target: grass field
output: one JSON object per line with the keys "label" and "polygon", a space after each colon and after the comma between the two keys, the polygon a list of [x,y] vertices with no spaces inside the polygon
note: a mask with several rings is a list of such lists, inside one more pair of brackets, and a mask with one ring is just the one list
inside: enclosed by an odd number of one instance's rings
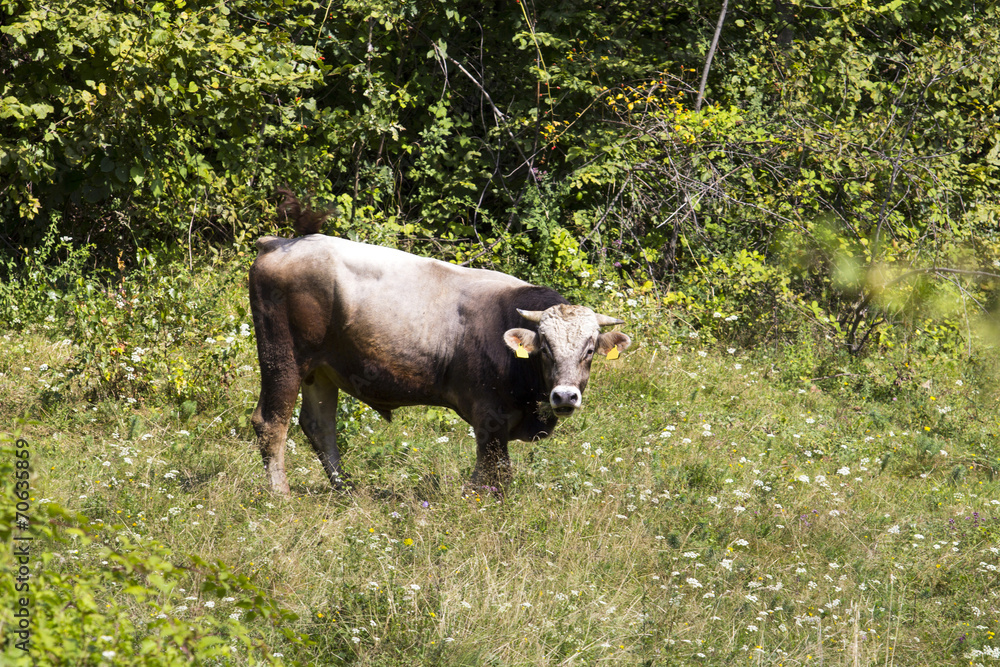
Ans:
{"label": "grass field", "polygon": [[[91,539],[44,542],[48,556],[32,563],[76,591],[74,577],[91,577],[94,637],[71,664],[137,664],[151,618],[178,628],[208,618],[228,653],[203,664],[275,663],[389,665],[731,664],[766,665],[989,665],[1000,659],[1000,499],[997,397],[993,358],[982,352],[959,364],[912,345],[858,360],[840,359],[820,341],[750,350],[702,344],[650,310],[624,327],[636,343],[620,360],[596,360],[583,411],[562,423],[550,440],[511,444],[516,482],[507,499],[461,495],[473,466],[475,446],[468,427],[444,409],[401,409],[389,425],[357,403],[343,413],[348,426],[345,466],[358,485],[351,493],[333,492],[300,429],[292,427],[289,445],[290,499],[270,495],[246,417],[256,400],[258,373],[238,279],[193,284],[186,303],[164,309],[160,326],[139,327],[121,358],[145,384],[128,392],[101,393],[78,361],[95,343],[65,337],[69,315],[0,331],[0,412],[6,459],[13,460],[13,438],[22,436],[31,448],[33,510],[40,521],[49,501],[90,519]],[[246,600],[203,586],[205,567],[180,570],[175,583],[160,585],[156,567],[134,573],[153,593],[138,594],[120,582],[101,586],[99,573],[123,546],[132,554],[156,553],[173,565],[219,561],[233,581],[244,575],[261,595],[295,616],[248,614]],[[207,400],[168,400],[166,389],[194,379],[197,365],[180,381],[165,351],[179,345],[220,368]],[[33,611],[39,635],[84,603],[76,599]],[[209,303],[200,316],[166,326],[171,308],[182,316],[199,297]],[[1,654],[11,664],[27,660],[8,643]],[[14,603],[8,598],[0,617],[10,628]],[[244,628],[251,640],[239,642],[230,622]],[[35,665],[56,654],[37,649]]]}

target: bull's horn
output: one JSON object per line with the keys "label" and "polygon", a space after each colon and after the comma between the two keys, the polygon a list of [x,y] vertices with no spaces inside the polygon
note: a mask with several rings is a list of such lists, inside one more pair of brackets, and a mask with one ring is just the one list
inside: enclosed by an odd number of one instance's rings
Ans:
{"label": "bull's horn", "polygon": [[611,326],[621,324],[625,324],[623,320],[597,313],[595,313],[599,326]]}
{"label": "bull's horn", "polygon": [[519,309],[517,309],[521,316],[526,319],[533,322],[538,323],[542,317],[543,311],[530,311]]}

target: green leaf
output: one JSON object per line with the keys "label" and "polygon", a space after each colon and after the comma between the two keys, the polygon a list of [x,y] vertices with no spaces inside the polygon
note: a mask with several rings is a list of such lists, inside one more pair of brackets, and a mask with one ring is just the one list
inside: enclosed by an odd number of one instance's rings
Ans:
{"label": "green leaf", "polygon": [[46,118],[48,114],[52,113],[54,111],[54,107],[46,103],[36,103],[30,107],[32,112],[37,118],[41,120]]}

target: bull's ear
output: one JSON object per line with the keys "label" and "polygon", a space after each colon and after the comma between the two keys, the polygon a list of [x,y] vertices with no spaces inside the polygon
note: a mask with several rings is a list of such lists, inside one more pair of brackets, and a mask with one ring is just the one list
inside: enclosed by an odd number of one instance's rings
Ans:
{"label": "bull's ear", "polygon": [[505,332],[504,336],[504,340],[507,346],[520,356],[526,356],[537,351],[538,347],[538,338],[536,332],[522,328],[514,328]]}
{"label": "bull's ear", "polygon": [[611,359],[618,356],[613,350],[615,350],[619,353],[627,349],[631,343],[630,337],[619,331],[610,331],[599,335],[596,353],[602,355],[612,354]]}

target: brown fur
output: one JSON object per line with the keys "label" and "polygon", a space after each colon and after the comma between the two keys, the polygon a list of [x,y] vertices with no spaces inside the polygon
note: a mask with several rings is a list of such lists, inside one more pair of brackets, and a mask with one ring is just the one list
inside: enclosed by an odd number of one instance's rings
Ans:
{"label": "brown fur", "polygon": [[277,197],[281,195],[282,199],[277,208],[279,222],[291,221],[296,236],[301,236],[319,233],[323,224],[333,212],[327,211],[319,211],[303,206],[298,197],[289,188],[279,188],[276,192]]}

